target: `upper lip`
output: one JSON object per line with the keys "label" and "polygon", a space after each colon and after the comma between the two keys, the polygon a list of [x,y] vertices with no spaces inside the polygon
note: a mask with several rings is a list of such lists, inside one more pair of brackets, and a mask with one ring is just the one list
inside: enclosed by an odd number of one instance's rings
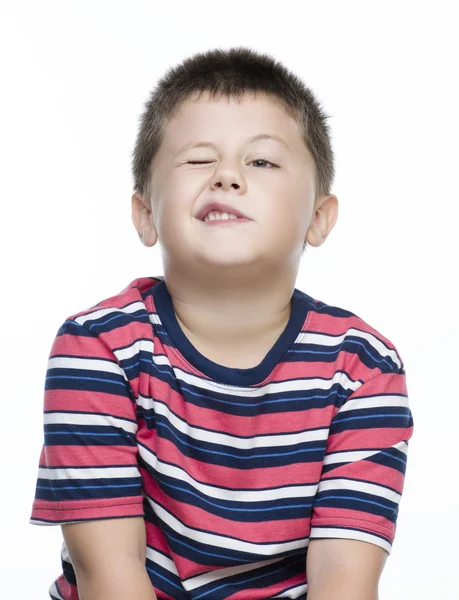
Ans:
{"label": "upper lip", "polygon": [[212,210],[216,210],[223,213],[223,212],[233,214],[240,218],[249,218],[238,210],[228,205],[218,202],[213,201],[204,205],[197,213],[196,218],[200,220],[204,220],[205,216]]}

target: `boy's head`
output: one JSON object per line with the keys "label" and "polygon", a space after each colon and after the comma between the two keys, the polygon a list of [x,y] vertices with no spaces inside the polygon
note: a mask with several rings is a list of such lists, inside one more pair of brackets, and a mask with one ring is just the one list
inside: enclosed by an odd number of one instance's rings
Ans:
{"label": "boy's head", "polygon": [[[326,118],[312,92],[294,75],[274,59],[245,48],[234,48],[226,51],[218,49],[186,59],[182,64],[169,70],[152,93],[142,115],[132,158],[134,193],[132,197],[132,218],[143,243],[150,247],[160,240],[165,264],[205,266],[277,266],[296,264],[307,244],[320,246],[336,222],[338,207],[337,199],[330,191],[334,176],[334,158]],[[213,201],[226,204],[248,217],[250,222],[209,225],[196,217],[203,207]],[[274,138],[250,139],[266,133]],[[204,141],[213,145],[199,146]]]}

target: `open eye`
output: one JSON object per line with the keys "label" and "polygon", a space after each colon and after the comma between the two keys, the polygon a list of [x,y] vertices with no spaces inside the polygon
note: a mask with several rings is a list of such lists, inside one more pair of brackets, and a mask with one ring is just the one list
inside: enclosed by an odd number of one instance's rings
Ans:
{"label": "open eye", "polygon": [[278,167],[275,164],[262,158],[258,158],[251,161],[251,163],[256,162],[263,162],[271,165],[271,169],[273,167]]}

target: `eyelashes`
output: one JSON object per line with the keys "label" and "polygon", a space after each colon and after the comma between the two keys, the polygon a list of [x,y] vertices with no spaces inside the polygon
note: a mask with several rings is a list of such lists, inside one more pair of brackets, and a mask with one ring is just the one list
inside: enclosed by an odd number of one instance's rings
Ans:
{"label": "eyelashes", "polygon": [[[259,158],[261,159],[256,159],[252,160],[249,164],[256,162],[262,162],[268,164],[272,165],[271,166],[270,168],[278,168],[278,165],[275,164],[270,161],[263,159]],[[209,164],[214,161],[187,161],[187,164]]]}

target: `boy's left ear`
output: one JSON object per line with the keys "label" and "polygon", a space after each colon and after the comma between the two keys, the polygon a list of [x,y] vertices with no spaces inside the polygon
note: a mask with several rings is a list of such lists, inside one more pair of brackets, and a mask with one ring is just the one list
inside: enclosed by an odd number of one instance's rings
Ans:
{"label": "boy's left ear", "polygon": [[131,215],[134,225],[143,244],[150,247],[156,244],[158,238],[156,230],[154,226],[151,210],[146,200],[145,200],[140,192],[136,192],[132,195],[131,202]]}
{"label": "boy's left ear", "polygon": [[323,244],[323,243],[336,223],[338,216],[338,200],[336,196],[331,194],[321,196],[316,200],[314,208],[315,211],[313,219],[307,231],[306,240],[310,245],[317,247]]}

